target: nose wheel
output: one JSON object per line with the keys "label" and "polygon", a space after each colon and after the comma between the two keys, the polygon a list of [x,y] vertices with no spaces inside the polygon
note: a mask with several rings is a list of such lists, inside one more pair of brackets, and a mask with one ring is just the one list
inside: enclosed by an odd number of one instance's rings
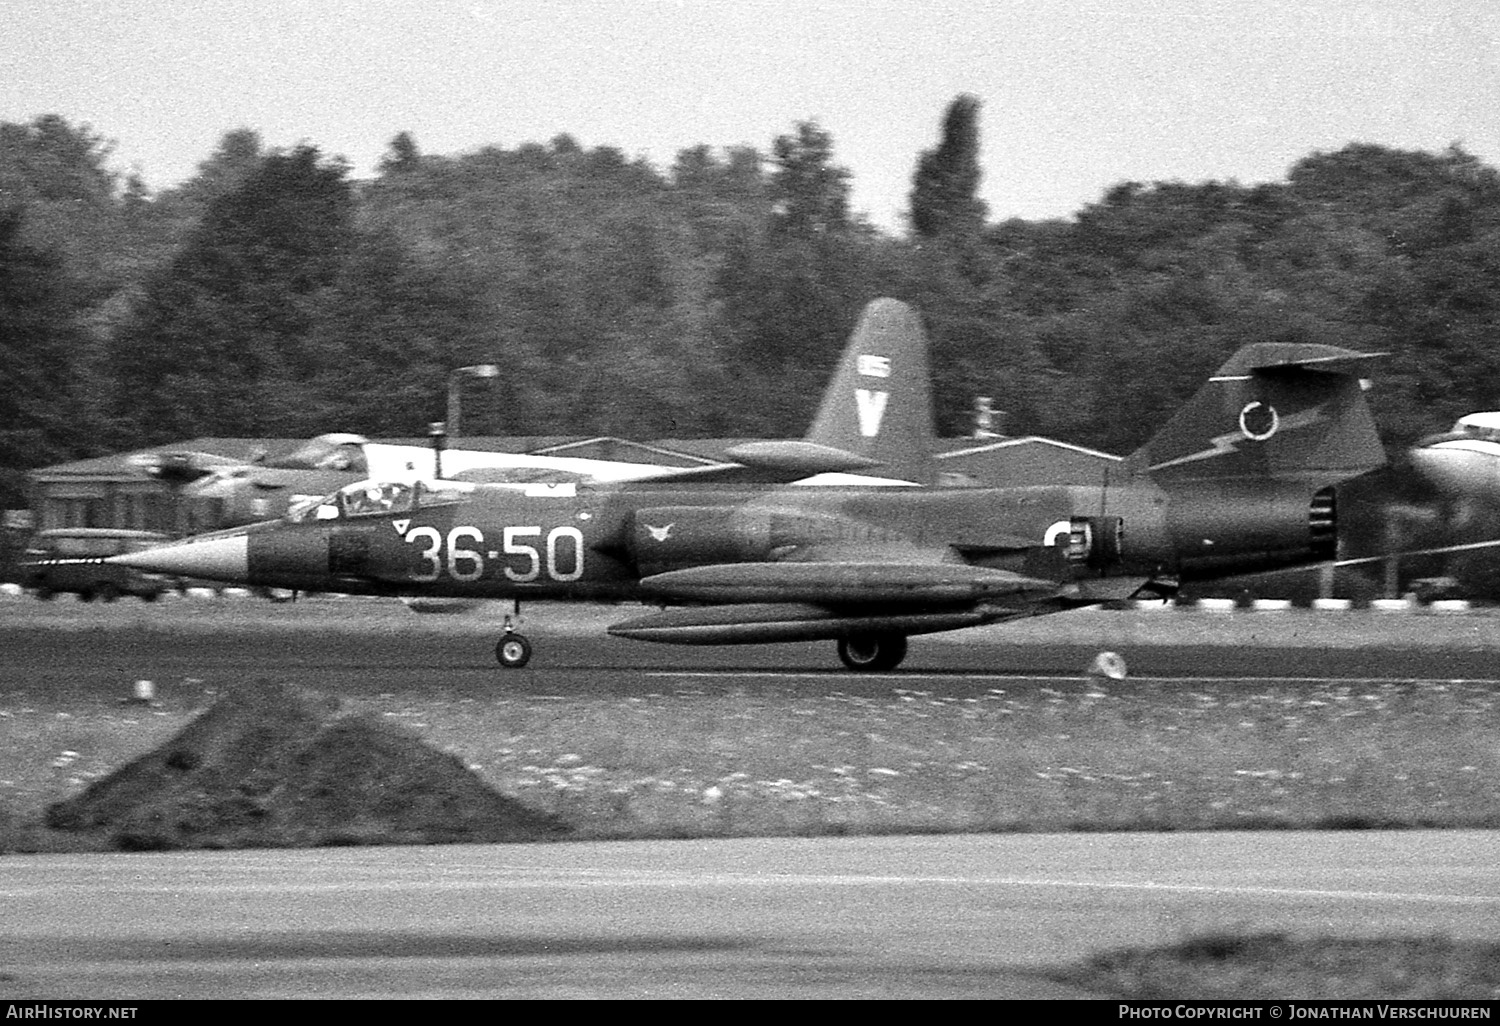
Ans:
{"label": "nose wheel", "polygon": [[528,639],[520,634],[509,631],[498,641],[495,649],[496,659],[505,668],[522,668],[528,663],[532,653],[532,646]]}
{"label": "nose wheel", "polygon": [[515,630],[520,614],[519,599],[513,605],[512,612],[505,616],[503,624],[503,633],[495,648],[496,658],[502,667],[518,669],[527,665],[532,655],[532,645],[526,637]]}

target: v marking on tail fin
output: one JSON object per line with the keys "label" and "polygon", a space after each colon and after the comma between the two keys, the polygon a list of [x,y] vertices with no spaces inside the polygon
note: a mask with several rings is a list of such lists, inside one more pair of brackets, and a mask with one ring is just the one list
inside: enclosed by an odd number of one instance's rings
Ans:
{"label": "v marking on tail fin", "polygon": [[869,302],[852,333],[805,441],[856,455],[870,461],[878,477],[922,484],[934,483],[937,475],[933,457],[935,445],[926,334],[919,315],[911,306],[889,297]]}
{"label": "v marking on tail fin", "polygon": [[870,438],[876,437],[879,433],[889,396],[889,392],[856,389],[856,398],[860,432],[863,437]]}

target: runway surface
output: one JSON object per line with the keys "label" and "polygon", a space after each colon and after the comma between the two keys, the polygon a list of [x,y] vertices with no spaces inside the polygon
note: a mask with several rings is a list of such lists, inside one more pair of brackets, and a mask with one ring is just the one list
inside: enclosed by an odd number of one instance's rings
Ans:
{"label": "runway surface", "polygon": [[[737,840],[0,857],[0,998],[333,997],[1082,997],[1042,973],[1115,945],[1173,942],[1206,930],[1278,930],[1350,936],[1423,935],[1493,939],[1500,914],[1500,835],[1488,832],[1076,834]],[[892,674],[843,673],[829,644],[677,649],[604,637],[611,614],[537,619],[529,628],[538,654],[523,672],[495,666],[493,619],[421,616],[377,605],[90,607],[26,602],[0,606],[0,702],[20,695],[112,706],[135,679],[153,679],[184,709],[225,685],[255,678],[287,680],[339,694],[512,692],[537,695],[932,693],[958,695],[1086,685],[1082,668],[1104,646],[1127,654],[1132,687],[1236,687],[1259,680],[1467,680],[1497,685],[1500,644],[1494,618],[1411,622],[1286,616],[1160,621],[1056,618],[1057,630],[996,629],[914,641],[908,661]]]}
{"label": "runway surface", "polygon": [[1455,832],[1262,833],[962,836],[266,851],[82,856],[10,856],[3,860],[0,996],[11,998],[486,998],[1091,997],[1045,979],[1045,970],[1118,945],[1168,943],[1210,930],[1290,930],[1304,935],[1493,937],[1500,910],[1500,862],[1493,833]]}
{"label": "runway surface", "polygon": [[525,626],[537,649],[531,665],[520,671],[501,669],[494,660],[498,615],[418,616],[393,603],[356,600],[311,602],[274,606],[261,602],[94,606],[17,600],[0,605],[0,690],[40,689],[52,694],[112,692],[136,679],[218,686],[251,676],[297,680],[341,694],[376,694],[412,687],[484,693],[499,687],[520,694],[641,694],[668,691],[818,694],[850,691],[869,694],[916,688],[949,695],[982,694],[994,687],[1079,679],[1100,649],[1123,652],[1135,681],[1312,680],[1494,681],[1500,677],[1500,617],[1383,617],[1377,614],[1073,614],[912,640],[907,661],[890,674],[850,674],[839,664],[832,642],[738,646],[666,646],[607,637],[604,625],[634,614],[632,610],[540,608]]}

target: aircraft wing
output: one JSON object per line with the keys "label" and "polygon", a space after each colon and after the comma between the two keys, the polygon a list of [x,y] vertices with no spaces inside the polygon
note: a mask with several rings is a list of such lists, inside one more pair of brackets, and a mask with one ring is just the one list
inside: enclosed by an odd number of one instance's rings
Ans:
{"label": "aircraft wing", "polygon": [[[725,454],[733,461],[697,467],[659,468],[658,472],[635,477],[629,483],[787,484],[809,480],[820,475],[860,473],[880,465],[878,461],[848,451],[801,440],[769,440],[746,443],[728,449]],[[859,477],[854,483],[882,484],[884,479]]]}

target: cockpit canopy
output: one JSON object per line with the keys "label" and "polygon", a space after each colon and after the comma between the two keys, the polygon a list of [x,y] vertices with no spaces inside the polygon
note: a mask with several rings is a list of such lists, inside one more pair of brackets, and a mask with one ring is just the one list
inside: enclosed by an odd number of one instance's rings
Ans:
{"label": "cockpit canopy", "polygon": [[377,515],[385,516],[412,512],[418,509],[461,501],[473,493],[475,484],[446,480],[434,482],[386,482],[367,480],[344,486],[327,497],[295,506],[287,513],[287,519],[296,523],[306,519],[330,520]]}

